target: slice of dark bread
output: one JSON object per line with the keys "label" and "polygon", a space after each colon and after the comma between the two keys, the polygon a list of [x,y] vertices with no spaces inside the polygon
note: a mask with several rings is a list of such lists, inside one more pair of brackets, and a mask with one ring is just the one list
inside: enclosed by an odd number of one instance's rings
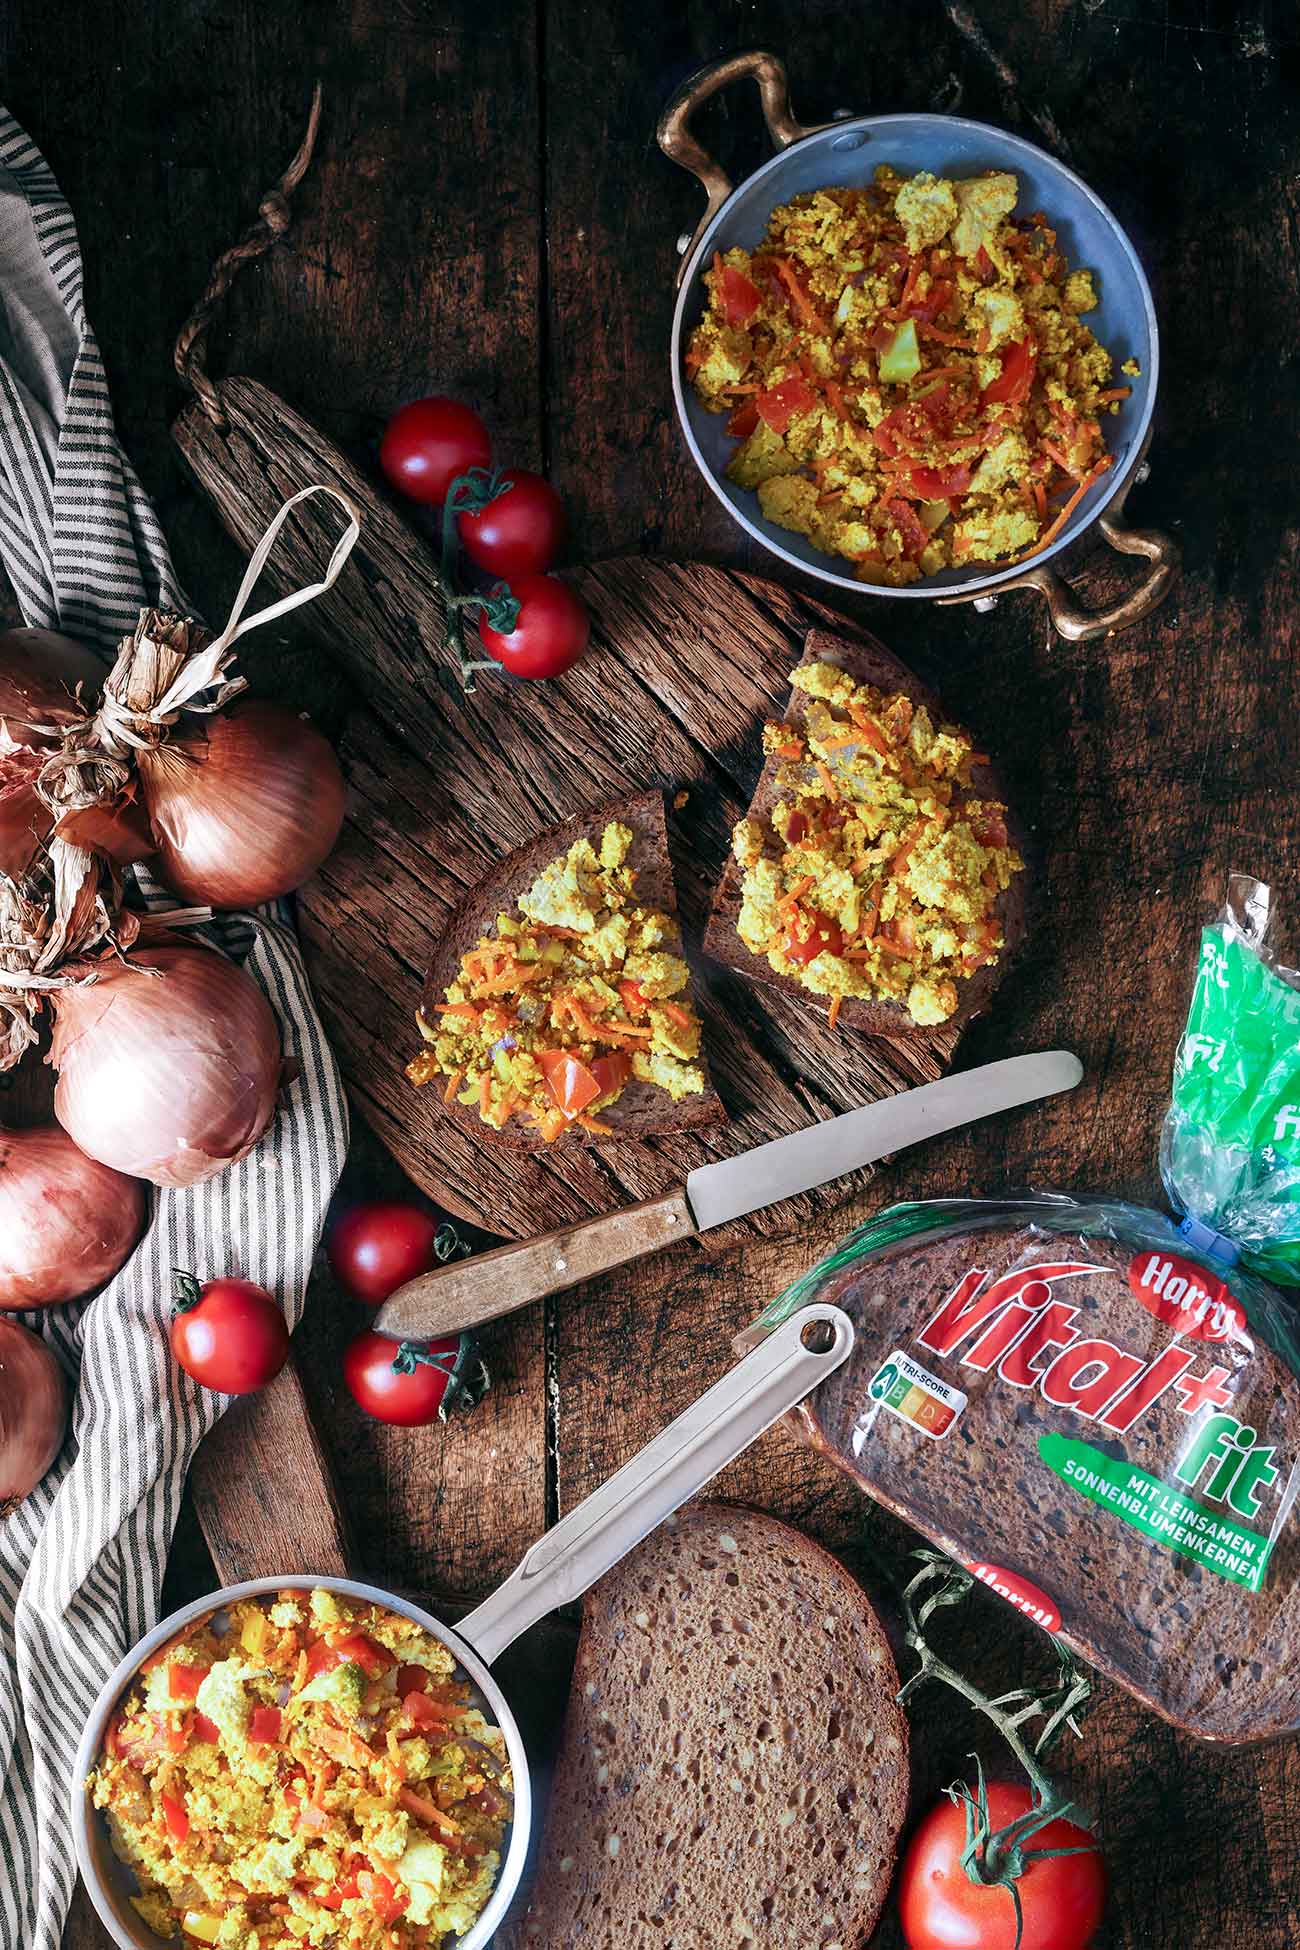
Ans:
{"label": "slice of dark bread", "polygon": [[883,1630],[863,1590],[830,1553],[772,1517],[726,1504],[688,1506],[658,1530],[588,1594],[562,1743],[530,1900],[494,1941],[503,1950],[743,1950],[858,1950],[873,1929],[887,1893],[908,1798],[908,1726],[896,1699],[899,1677]]}
{"label": "slice of dark bread", "polygon": [[[1228,1339],[1207,1339],[1160,1318],[1143,1299],[1146,1279],[1193,1275],[1214,1293],[1223,1268],[1202,1270],[1167,1219],[1132,1208],[1059,1208],[954,1202],[935,1208],[934,1228],[828,1272],[815,1297],[845,1308],[858,1330],[852,1354],[794,1413],[794,1424],[867,1492],[995,1587],[1035,1586],[1064,1637],[1095,1665],[1177,1726],[1204,1739],[1241,1743],[1300,1731],[1300,1507],[1291,1505],[1300,1463],[1300,1377],[1264,1336],[1293,1334],[1281,1296],[1270,1296],[1281,1330],[1262,1316]],[[1206,1469],[1188,1486],[1176,1473],[1214,1409],[1197,1391],[1217,1369],[1226,1414],[1271,1448],[1273,1468],[1252,1521],[1210,1495]],[[1208,1515],[1239,1532],[1277,1535],[1257,1592],[1133,1524],[1134,1488],[1151,1496],[1160,1525],[1202,1528]],[[1119,1380],[1097,1384],[1097,1400],[1071,1407],[1049,1397],[1042,1379],[1057,1356],[1084,1346],[1099,1362],[1136,1361],[1139,1390],[1146,1363],[1174,1362],[1180,1375],[1127,1425]],[[876,1408],[871,1383],[899,1351],[965,1400],[939,1440],[899,1414]],[[943,1354],[933,1348],[935,1312],[955,1294],[975,1309],[991,1294],[1000,1304]],[[1062,1442],[1094,1469],[1114,1468],[1131,1516],[1059,1474]],[[1002,1360],[991,1360],[977,1336],[1012,1321],[1016,1306],[1024,1308],[1027,1355],[1008,1339]],[[1029,1362],[1031,1385],[1000,1372],[1018,1358]]]}
{"label": "slice of dark bread", "polygon": [[[450,916],[434,950],[425,981],[421,1007],[427,1019],[435,1020],[435,1008],[459,973],[462,956],[493,932],[498,914],[514,910],[519,896],[527,891],[545,867],[585,836],[598,850],[602,833],[611,820],[624,822],[634,834],[627,862],[635,874],[635,900],[666,915],[673,924],[673,937],[663,944],[673,953],[683,954],[663,792],[653,790],[576,815],[546,830],[504,858],[467,896]],[[702,1094],[674,1102],[667,1092],[640,1079],[632,1078],[617,1101],[600,1112],[600,1121],[612,1127],[613,1138],[648,1138],[719,1122],[726,1116],[720,1099],[709,1082],[707,1055],[702,1045],[698,1060],[708,1086]],[[444,1104],[446,1114],[472,1126],[480,1138],[522,1150],[550,1151],[558,1145],[599,1143],[601,1138],[575,1123],[549,1145],[516,1117],[499,1132],[479,1117],[476,1107],[453,1101]]]}
{"label": "slice of dark bread", "polygon": [[[806,638],[800,664],[833,663],[856,679],[889,694],[904,693],[914,706],[923,705],[937,725],[952,723],[937,696],[877,640],[852,641],[815,629]],[[732,853],[716,890],[704,938],[706,953],[753,981],[779,987],[824,1010],[828,999],[815,995],[795,978],[774,972],[765,956],[754,953],[738,934],[743,870]],[[958,1008],[943,1027],[959,1027],[984,1011],[1024,938],[1026,919],[1027,873],[1021,871],[996,901],[993,911],[1001,926],[1006,944],[997,959],[958,981]],[[933,1035],[933,1027],[917,1025],[902,1002],[845,996],[840,1008],[839,1023],[879,1035]],[[749,809],[749,816],[765,825],[781,795],[776,779],[782,760],[769,755],[760,774]],[[991,765],[975,765],[966,797],[1007,804],[1003,786]],[[805,723],[809,699],[804,692],[792,686],[785,722],[799,728]],[[1026,859],[1024,836],[1009,808],[1006,824],[1011,844]]]}

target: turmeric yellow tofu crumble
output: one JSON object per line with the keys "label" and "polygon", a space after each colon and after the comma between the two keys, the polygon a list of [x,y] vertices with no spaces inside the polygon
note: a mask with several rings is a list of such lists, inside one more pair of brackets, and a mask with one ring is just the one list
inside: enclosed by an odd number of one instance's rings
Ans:
{"label": "turmeric yellow tofu crumble", "polygon": [[679,953],[679,932],[669,916],[636,900],[636,874],[628,864],[633,832],[619,820],[604,826],[598,848],[585,836],[545,866],[511,912],[498,914],[495,930],[461,958],[459,973],[436,1008],[439,1021],[417,1018],[427,1046],[406,1068],[417,1086],[442,1075],[447,1098],[477,1109],[483,1121],[500,1130],[515,1116],[549,1143],[575,1122],[600,1135],[610,1129],[600,1114],[618,1101],[633,1078],[655,1086],[675,1102],[706,1091],[700,1057],[702,1029],[689,992],[689,966]]}
{"label": "turmeric yellow tofu crumble", "polygon": [[1019,559],[1053,542],[1090,487],[1113,465],[1101,427],[1132,389],[1112,382],[1112,358],[1082,320],[1099,302],[1090,270],[1071,269],[1043,212],[1014,217],[1019,179],[1003,171],[952,181],[923,172],[907,179],[885,164],[867,188],[813,190],[774,210],[759,248],[718,253],[705,273],[708,309],[689,341],[685,364],[699,398],[740,442],[726,472],[739,487],[755,490],[767,519],[852,562],[860,580],[897,588],[948,569]]}
{"label": "turmeric yellow tofu crumble", "polygon": [[765,751],[778,759],[777,796],[768,819],[745,818],[733,830],[733,849],[743,873],[737,929],[746,946],[777,972],[830,999],[833,1016],[848,996],[898,1002],[918,1025],[940,1025],[957,1011],[960,982],[997,957],[1006,943],[993,908],[1025,863],[1009,842],[1005,805],[971,794],[971,768],[982,761],[963,732],[934,724],[927,710],[902,694],[887,695],[827,662],[796,666],[790,679],[809,699],[801,726],[775,722],[764,727]]}
{"label": "turmeric yellow tofu crumble", "polygon": [[282,1950],[305,1945],[351,1950],[424,1950],[464,1934],[480,1914],[494,1886],[513,1802],[505,1736],[485,1719],[447,1648],[412,1619],[320,1589],[243,1601],[198,1621],[156,1653],[137,1677],[112,1723],[89,1787],[94,1805],[105,1812],[114,1850],[138,1877],[134,1908],[158,1936],[228,1950]]}

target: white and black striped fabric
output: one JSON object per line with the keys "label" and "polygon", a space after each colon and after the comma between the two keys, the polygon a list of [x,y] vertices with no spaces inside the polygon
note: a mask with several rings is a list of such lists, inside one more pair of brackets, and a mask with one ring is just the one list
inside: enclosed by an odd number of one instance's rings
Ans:
{"label": "white and black striped fabric", "polygon": [[[203,1186],[155,1194],[149,1230],[123,1272],[90,1303],[21,1317],[52,1346],[76,1385],[71,1435],[51,1474],[0,1528],[0,1950],[57,1950],[75,1876],[68,1813],[72,1761],[84,1721],[99,1688],[127,1647],[156,1621],[164,1566],[185,1474],[198,1442],[227,1403],[187,1381],[168,1353],[171,1269],[238,1274],[267,1286],[296,1322],[324,1213],[342,1166],[348,1138],[345,1099],[313,1005],[295,938],[284,913],[224,918],[202,935],[242,963],[267,992],[297,1073],[269,1133],[246,1160]],[[9,115],[0,109],[0,555],[27,620],[111,649],[145,603],[184,608],[160,527],[115,434],[102,362],[83,308],[82,269],[74,221],[43,158]],[[168,904],[146,884],[150,905]]]}

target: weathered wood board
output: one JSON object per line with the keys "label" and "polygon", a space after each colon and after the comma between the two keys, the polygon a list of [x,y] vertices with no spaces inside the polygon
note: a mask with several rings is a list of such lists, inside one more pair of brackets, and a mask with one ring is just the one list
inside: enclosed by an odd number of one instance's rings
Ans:
{"label": "weathered wood board", "polygon": [[[805,628],[824,616],[773,585],[714,567],[623,558],[580,571],[574,579],[593,614],[596,642],[586,658],[560,681],[526,685],[487,674],[467,699],[445,663],[430,660],[422,711],[400,719],[381,690],[378,710],[353,717],[341,745],[351,805],[340,846],[300,898],[303,932],[317,995],[355,1103],[411,1177],[432,1197],[487,1229],[522,1236],[671,1189],[694,1167],[938,1074],[957,1040],[953,1032],[886,1041],[827,1028],[824,1005],[753,987],[696,955],[695,978],[714,1075],[729,1112],[728,1125],[667,1138],[520,1154],[446,1116],[433,1086],[417,1092],[404,1077],[403,1063],[419,1047],[413,1023],[428,951],[449,908],[498,857],[542,829],[592,804],[655,785],[686,800],[669,820],[686,943],[698,943],[711,894],[760,765],[762,720],[782,712]],[[844,1182],[755,1218],[759,1228],[787,1227],[853,1188]],[[419,751],[432,710],[442,720],[439,744]],[[719,1230],[719,1245],[745,1236],[749,1221]]]}

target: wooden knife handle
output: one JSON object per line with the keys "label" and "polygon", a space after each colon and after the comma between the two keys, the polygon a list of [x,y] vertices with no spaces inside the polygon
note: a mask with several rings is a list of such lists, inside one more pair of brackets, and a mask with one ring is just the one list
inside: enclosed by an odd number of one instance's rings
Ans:
{"label": "wooden knife handle", "polygon": [[379,1311],[377,1329],[398,1339],[430,1339],[487,1322],[601,1273],[696,1234],[697,1229],[684,1192],[675,1192],[589,1221],[442,1266],[398,1288]]}

